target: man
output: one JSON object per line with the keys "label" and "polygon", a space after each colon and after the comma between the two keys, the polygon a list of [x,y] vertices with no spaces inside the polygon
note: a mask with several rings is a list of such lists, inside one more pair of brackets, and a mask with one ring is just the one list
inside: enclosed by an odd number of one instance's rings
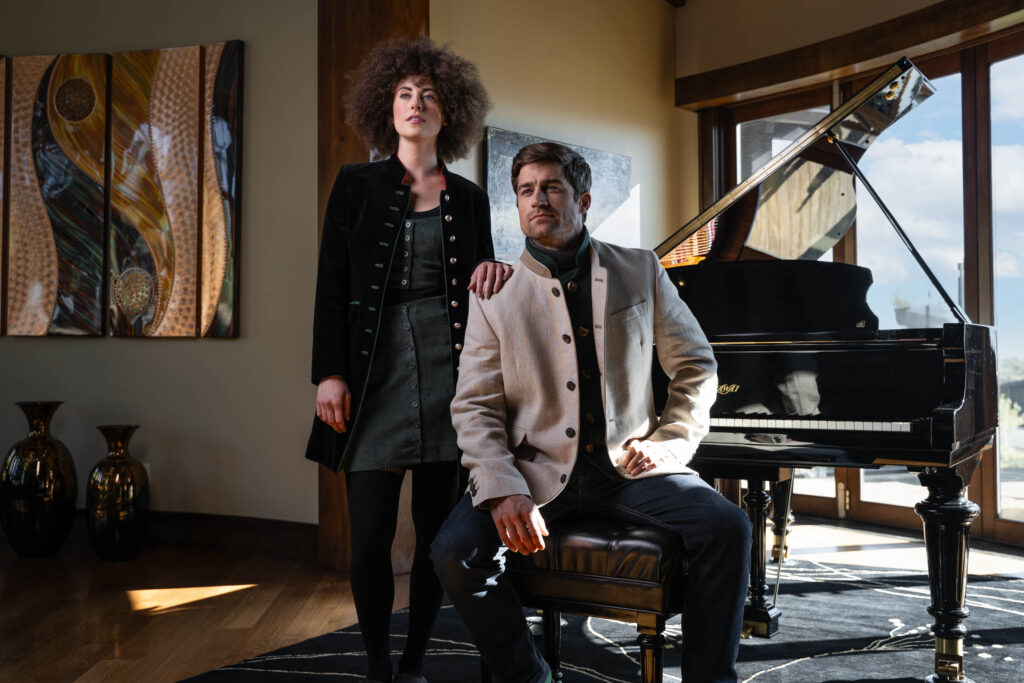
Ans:
{"label": "man", "polygon": [[[707,340],[652,252],[608,245],[590,238],[583,222],[590,204],[590,168],[581,156],[560,144],[540,143],[521,148],[513,161],[512,177],[526,248],[500,295],[486,301],[472,298],[452,415],[464,466],[469,470],[469,492],[456,507],[432,545],[435,569],[497,681],[544,683],[551,673],[531,639],[517,596],[502,574],[506,549],[526,555],[543,549],[547,530],[562,514],[580,511],[661,526],[682,535],[691,561],[683,624],[684,678],[688,683],[733,681],[749,565],[750,526],[744,514],[695,475],[686,465],[708,428],[710,407],[717,392],[716,364]],[[659,419],[652,405],[651,364],[654,351],[670,380],[667,403]]]}

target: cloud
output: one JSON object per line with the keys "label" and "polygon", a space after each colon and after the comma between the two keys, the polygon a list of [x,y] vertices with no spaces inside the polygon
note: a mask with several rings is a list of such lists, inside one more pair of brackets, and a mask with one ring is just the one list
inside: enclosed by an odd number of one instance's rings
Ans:
{"label": "cloud", "polygon": [[992,65],[990,71],[990,84],[992,107],[992,118],[994,122],[1017,121],[1024,122],[1024,90],[1020,87],[1024,79],[1024,58],[1018,56],[1013,58],[1001,61]]}

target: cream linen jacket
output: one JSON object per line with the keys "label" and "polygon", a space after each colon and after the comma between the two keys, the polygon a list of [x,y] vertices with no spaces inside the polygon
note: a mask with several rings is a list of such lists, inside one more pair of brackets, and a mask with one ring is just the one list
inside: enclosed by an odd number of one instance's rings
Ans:
{"label": "cream linen jacket", "polygon": [[[538,506],[549,502],[564,488],[576,460],[580,427],[580,407],[574,334],[561,282],[525,250],[501,292],[486,301],[472,296],[456,392],[451,411],[464,466],[469,470],[469,488],[474,506],[498,497],[516,494],[530,495]],[[591,286],[595,342],[601,382],[609,458],[621,476],[630,477],[618,463],[624,454],[623,445],[632,438],[644,439],[646,450],[662,460],[658,467],[638,477],[694,472],[686,465],[709,428],[709,412],[717,391],[716,362],[705,336],[653,252],[610,245],[591,239]],[[667,403],[659,419],[654,409],[651,372],[654,351],[670,380]]]}

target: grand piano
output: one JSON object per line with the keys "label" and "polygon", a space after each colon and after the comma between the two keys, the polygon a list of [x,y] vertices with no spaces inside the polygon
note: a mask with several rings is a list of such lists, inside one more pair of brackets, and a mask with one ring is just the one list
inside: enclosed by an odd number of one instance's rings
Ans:
{"label": "grand piano", "polygon": [[[765,517],[771,499],[764,484],[785,479],[791,468],[830,466],[868,468],[903,466],[916,473],[928,494],[915,508],[923,521],[936,643],[935,672],[926,679],[938,683],[965,682],[963,650],[969,528],[980,509],[965,496],[983,449],[996,431],[997,393],[992,328],[971,322],[944,289],[856,163],[881,132],[934,92],[932,85],[909,60],[902,59],[655,249],[707,335],[719,364],[719,396],[712,410],[710,434],[702,441],[691,465],[705,477],[747,479],[746,505],[754,525],[750,598],[744,618],[758,636],[777,632],[779,611],[768,603],[765,576]],[[955,322],[919,329],[882,329],[866,301],[873,274],[864,267],[817,260],[855,223],[856,197],[870,194],[942,298]],[[686,239],[714,234],[704,258],[693,265],[671,265]]]}

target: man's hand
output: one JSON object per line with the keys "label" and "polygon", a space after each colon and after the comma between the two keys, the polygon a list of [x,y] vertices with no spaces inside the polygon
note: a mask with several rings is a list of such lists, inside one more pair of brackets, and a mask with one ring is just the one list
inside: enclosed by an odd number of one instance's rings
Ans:
{"label": "man's hand", "polygon": [[472,275],[467,289],[475,292],[479,298],[488,299],[500,290],[504,282],[510,277],[513,272],[511,266],[504,263],[492,261],[484,261],[479,264]]}
{"label": "man's hand", "polygon": [[316,400],[316,413],[319,418],[337,432],[342,433],[347,432],[347,422],[351,420],[351,393],[344,379],[339,376],[330,376],[322,379],[318,386]]}
{"label": "man's hand", "polygon": [[658,459],[645,453],[643,447],[643,442],[638,439],[634,439],[629,442],[627,452],[619,463],[627,472],[631,476],[637,476],[645,472],[657,469],[660,463]]}
{"label": "man's hand", "polygon": [[549,533],[539,509],[530,497],[523,495],[512,495],[506,497],[492,500],[490,511],[500,539],[512,551],[527,555],[544,549],[545,545],[543,538]]}

